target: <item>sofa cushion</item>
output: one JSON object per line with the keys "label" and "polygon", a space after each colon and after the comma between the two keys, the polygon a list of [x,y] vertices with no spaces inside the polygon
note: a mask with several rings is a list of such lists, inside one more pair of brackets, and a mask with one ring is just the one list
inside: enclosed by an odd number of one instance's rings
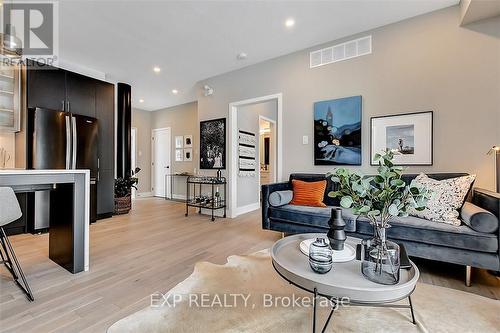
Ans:
{"label": "sofa cushion", "polygon": [[461,217],[464,223],[474,230],[479,232],[488,233],[493,233],[497,231],[499,226],[499,220],[495,215],[488,211],[471,203],[467,202],[463,205],[461,212]]}
{"label": "sofa cushion", "polygon": [[[395,240],[403,240],[462,249],[486,252],[498,252],[498,239],[495,234],[481,233],[473,230],[466,225],[456,226],[449,224],[435,222],[416,217],[408,217],[406,218],[395,218],[390,223],[391,227],[387,232],[388,237]],[[357,233],[367,235],[373,235],[373,227],[366,218],[360,217],[356,222]]]}
{"label": "sofa cushion", "polygon": [[293,198],[290,204],[295,205],[303,206],[322,207],[326,207],[323,201],[324,196],[327,183],[327,181],[323,180],[315,182],[308,182],[292,179],[293,194]]}
{"label": "sofa cushion", "polygon": [[475,179],[475,175],[471,175],[443,180],[435,180],[422,173],[413,180],[417,185],[425,188],[431,192],[431,197],[427,203],[426,208],[422,211],[418,211],[412,208],[409,211],[410,215],[438,222],[450,223],[458,227],[461,223],[459,216],[459,210],[463,205],[467,195]]}
{"label": "sofa cushion", "polygon": [[269,204],[272,206],[277,207],[285,205],[291,202],[293,198],[293,191],[291,190],[285,190],[281,191],[277,191],[270,193],[269,198]]}
{"label": "sofa cushion", "polygon": [[[287,222],[309,226],[324,227],[326,232],[329,227],[328,222],[331,216],[331,212],[332,206],[324,207],[315,207],[291,205],[286,205],[279,207],[269,207],[269,217],[272,219],[286,220]],[[346,224],[345,231],[351,232],[355,232],[356,228],[356,217],[350,210],[342,208],[342,215]]]}
{"label": "sofa cushion", "polygon": [[299,173],[295,174],[291,174],[289,178],[290,185],[293,179],[309,182],[313,182],[323,180],[327,180],[327,184],[323,199],[323,202],[328,206],[340,206],[340,200],[337,198],[332,198],[328,196],[328,193],[336,190],[336,184],[331,181],[331,177],[328,177],[324,174],[308,174]]}

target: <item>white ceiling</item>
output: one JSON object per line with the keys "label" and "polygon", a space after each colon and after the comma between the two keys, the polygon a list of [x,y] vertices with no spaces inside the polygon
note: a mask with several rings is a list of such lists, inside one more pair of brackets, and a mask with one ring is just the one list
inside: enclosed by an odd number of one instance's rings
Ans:
{"label": "white ceiling", "polygon": [[[132,87],[133,106],[147,110],[154,110],[195,100],[196,94],[194,86],[197,81],[299,50],[449,6],[458,4],[460,0],[407,0],[307,1],[271,1],[263,2],[245,1],[109,1],[61,1],[59,9],[60,17],[60,58],[67,62],[105,73],[109,80],[130,83]],[[296,25],[288,30],[283,24],[288,17],[294,17]],[[238,61],[235,56],[241,52],[248,53],[248,59]],[[162,69],[159,75],[153,72],[154,65]],[[172,88],[180,92],[176,95],[171,93]],[[144,103],[139,103],[139,99],[144,99]]]}

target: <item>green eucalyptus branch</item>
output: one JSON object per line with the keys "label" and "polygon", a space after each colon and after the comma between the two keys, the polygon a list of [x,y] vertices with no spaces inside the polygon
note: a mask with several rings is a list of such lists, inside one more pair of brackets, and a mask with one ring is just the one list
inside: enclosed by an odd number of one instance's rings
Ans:
{"label": "green eucalyptus branch", "polygon": [[378,163],[377,175],[370,177],[365,176],[358,172],[349,170],[344,168],[338,168],[328,174],[332,181],[338,185],[337,190],[329,193],[329,197],[340,198],[340,205],[345,208],[352,208],[354,215],[365,216],[376,226],[387,228],[389,219],[396,216],[403,217],[408,216],[409,211],[412,207],[417,210],[424,210],[431,193],[424,188],[418,186],[413,182],[407,185],[402,178],[404,168],[394,165],[393,161],[394,157],[394,151],[387,150],[373,156]]}

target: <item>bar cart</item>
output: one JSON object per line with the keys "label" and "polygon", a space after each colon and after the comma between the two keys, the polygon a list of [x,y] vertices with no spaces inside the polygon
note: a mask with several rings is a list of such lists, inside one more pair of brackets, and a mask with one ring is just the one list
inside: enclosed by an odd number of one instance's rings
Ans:
{"label": "bar cart", "polygon": [[[225,177],[199,176],[189,176],[186,181],[187,187],[186,194],[186,211],[185,215],[187,218],[189,211],[189,207],[194,207],[198,208],[198,212],[200,215],[203,209],[211,210],[211,220],[215,222],[215,217],[214,212],[223,209],[223,217],[226,218],[226,187],[227,183]],[[223,188],[223,192],[219,191]]]}

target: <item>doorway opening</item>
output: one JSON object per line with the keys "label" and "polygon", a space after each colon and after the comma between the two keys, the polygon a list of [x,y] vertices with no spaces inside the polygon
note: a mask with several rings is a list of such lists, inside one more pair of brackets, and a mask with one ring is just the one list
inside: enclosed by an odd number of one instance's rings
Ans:
{"label": "doorway opening", "polygon": [[171,158],[171,127],[155,129],[152,130],[152,173],[151,171],[152,179],[152,189],[153,196],[165,198],[170,191],[170,177],[166,177],[170,174]]}
{"label": "doorway opening", "polygon": [[[259,151],[260,129],[260,115],[275,122],[269,127],[274,128],[274,146],[271,136],[269,140],[271,157],[274,151],[274,165],[268,165],[267,169],[271,169],[269,176],[271,176],[270,182],[281,181],[283,169],[282,160],[282,93],[249,99],[229,104],[229,173],[229,216],[233,218],[260,208],[260,155]],[[248,149],[240,149],[240,145],[244,146],[248,144],[239,144],[239,132],[254,135],[256,144],[250,144],[251,148],[255,147],[255,153]],[[245,154],[240,158],[240,150]],[[245,165],[244,170],[240,170],[241,165]],[[254,163],[248,162],[249,157]],[[256,157],[252,158],[248,154]]]}
{"label": "doorway opening", "polygon": [[264,185],[276,182],[276,134],[275,136],[276,128],[276,121],[261,115],[259,117],[259,178],[259,190],[263,184]]}

